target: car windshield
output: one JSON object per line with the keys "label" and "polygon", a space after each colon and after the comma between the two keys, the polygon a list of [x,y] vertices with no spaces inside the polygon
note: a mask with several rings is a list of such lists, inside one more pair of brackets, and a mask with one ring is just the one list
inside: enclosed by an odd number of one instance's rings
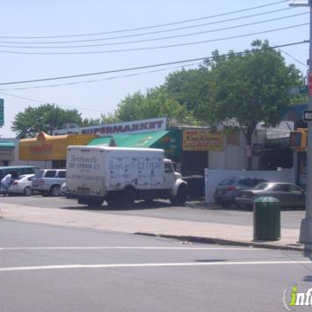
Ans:
{"label": "car windshield", "polygon": [[39,179],[43,177],[44,171],[42,170],[40,170],[36,172],[35,177],[37,179]]}

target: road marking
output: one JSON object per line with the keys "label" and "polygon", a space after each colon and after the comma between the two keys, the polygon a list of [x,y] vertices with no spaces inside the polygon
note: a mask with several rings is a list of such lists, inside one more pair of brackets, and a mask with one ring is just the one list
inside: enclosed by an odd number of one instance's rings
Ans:
{"label": "road marking", "polygon": [[50,247],[6,247],[0,248],[0,251],[9,250],[107,250],[112,249],[112,250],[116,249],[116,250],[120,249],[129,250],[182,250],[236,250],[240,251],[253,250],[253,251],[260,250],[265,250],[260,248],[246,247],[144,247],[136,246],[132,247],[126,246],[73,246],[70,247],[58,246]]}
{"label": "road marking", "polygon": [[308,260],[302,261],[249,261],[251,262],[243,261],[232,261],[226,262],[222,261],[210,262],[204,262],[170,263],[150,263],[116,264],[83,264],[61,265],[37,266],[9,267],[0,268],[0,272],[28,271],[50,270],[71,269],[94,269],[117,268],[134,268],[157,267],[179,267],[202,266],[221,266],[244,265],[273,265],[312,264],[312,262]]}

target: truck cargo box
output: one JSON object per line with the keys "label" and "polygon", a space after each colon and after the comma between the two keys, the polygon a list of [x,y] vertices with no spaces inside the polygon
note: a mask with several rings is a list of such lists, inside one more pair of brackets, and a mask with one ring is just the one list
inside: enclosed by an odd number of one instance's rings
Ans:
{"label": "truck cargo box", "polygon": [[75,193],[105,196],[105,193],[110,190],[118,190],[122,189],[127,185],[132,185],[139,189],[159,189],[163,188],[164,180],[164,151],[160,149],[119,148],[109,147],[73,146],[69,146],[67,154],[67,191],[70,193]]}

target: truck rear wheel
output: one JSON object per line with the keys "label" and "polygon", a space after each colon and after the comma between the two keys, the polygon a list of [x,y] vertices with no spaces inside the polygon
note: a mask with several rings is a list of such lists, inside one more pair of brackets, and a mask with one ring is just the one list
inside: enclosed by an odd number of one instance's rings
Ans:
{"label": "truck rear wheel", "polygon": [[181,184],[178,188],[176,197],[175,195],[170,197],[170,201],[173,206],[184,206],[187,200],[188,193],[187,186],[186,184]]}
{"label": "truck rear wheel", "polygon": [[104,201],[103,199],[89,199],[87,202],[88,207],[91,208],[101,208]]}
{"label": "truck rear wheel", "polygon": [[120,203],[123,209],[124,208],[129,209],[133,208],[134,203],[135,199],[135,189],[132,187],[126,187],[123,191],[121,195],[120,202]]}

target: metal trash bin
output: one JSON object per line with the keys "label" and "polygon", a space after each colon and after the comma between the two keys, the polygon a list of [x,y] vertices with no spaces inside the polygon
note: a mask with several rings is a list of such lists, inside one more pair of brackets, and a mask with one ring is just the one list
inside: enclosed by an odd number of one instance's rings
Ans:
{"label": "metal trash bin", "polygon": [[259,197],[253,201],[253,210],[254,240],[268,240],[266,241],[273,240],[279,240],[281,237],[281,228],[280,205],[280,201],[273,197]]}

